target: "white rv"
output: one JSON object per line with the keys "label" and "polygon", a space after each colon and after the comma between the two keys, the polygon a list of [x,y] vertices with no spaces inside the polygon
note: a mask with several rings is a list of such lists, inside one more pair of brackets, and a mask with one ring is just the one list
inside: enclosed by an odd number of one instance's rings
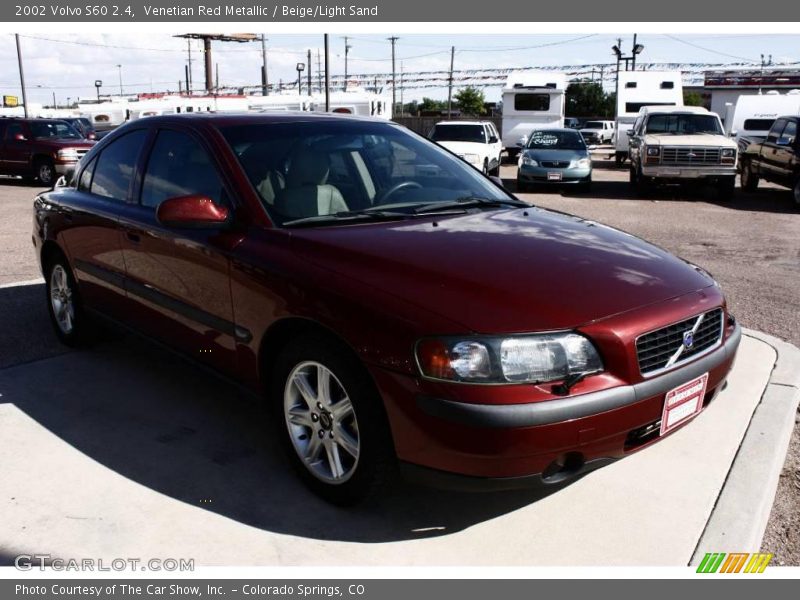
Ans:
{"label": "white rv", "polygon": [[247,110],[259,112],[275,112],[298,111],[306,112],[312,110],[313,97],[305,95],[299,95],[295,93],[279,93],[266,96],[258,95],[252,95],[247,97]]}
{"label": "white rv", "polygon": [[[334,92],[330,93],[330,112],[341,114],[349,114],[388,119],[392,119],[391,99],[390,97],[356,88],[345,91]],[[314,94],[314,102],[311,109],[316,112],[325,112],[325,99],[324,94]]]}
{"label": "white rv", "polygon": [[510,74],[502,93],[503,108],[502,127],[502,138],[503,146],[511,158],[516,156],[532,131],[549,127],[559,128],[564,127],[565,105],[566,77],[563,73],[542,71],[540,72],[520,72]]}
{"label": "white rv", "polygon": [[619,71],[616,113],[615,142],[615,158],[618,165],[622,163],[628,156],[629,148],[629,138],[627,133],[635,121],[641,108],[645,106],[683,106],[683,99],[682,76],[680,71]]}
{"label": "white rv", "polygon": [[731,104],[726,105],[725,130],[727,134],[735,138],[741,153],[752,143],[759,143],[765,140],[770,129],[779,116],[794,115],[800,115],[800,90],[792,90],[784,94],[774,91],[756,95],[740,95],[737,100],[735,106]]}

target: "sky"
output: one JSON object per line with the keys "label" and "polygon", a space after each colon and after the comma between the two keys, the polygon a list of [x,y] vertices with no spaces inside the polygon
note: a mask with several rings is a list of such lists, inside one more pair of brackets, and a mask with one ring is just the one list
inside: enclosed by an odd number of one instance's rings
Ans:
{"label": "sky", "polygon": [[[103,80],[103,94],[118,94],[121,73],[124,93],[177,90],[179,79],[183,79],[187,42],[167,34],[134,32],[106,34],[87,29],[81,32],[25,33],[20,36],[29,101],[51,104],[55,92],[57,104],[95,96],[94,80]],[[631,34],[576,34],[550,35],[401,35],[396,43],[396,68],[405,72],[449,69],[450,47],[455,46],[454,69],[474,69],[612,63],[614,59],[611,49],[619,36],[623,39],[623,51],[630,52]],[[637,41],[645,46],[639,61],[647,62],[760,63],[762,53],[776,62],[800,62],[800,35],[749,34],[641,34]],[[323,35],[273,35],[267,32],[269,82],[297,81],[296,63],[307,61],[307,50],[311,48],[313,73],[316,79],[317,50],[323,47]],[[213,43],[212,49],[213,61],[219,65],[220,86],[256,85],[260,83],[261,43]],[[391,48],[387,34],[349,35],[349,73],[391,73]],[[14,34],[0,34],[0,94],[21,95]],[[344,73],[344,40],[342,35],[330,35],[331,73]],[[434,89],[404,90],[405,102],[425,96],[441,99],[448,96],[445,86]],[[202,55],[198,41],[192,41],[193,79],[198,87],[203,81]],[[499,100],[501,90],[497,87],[484,90],[488,101]]]}

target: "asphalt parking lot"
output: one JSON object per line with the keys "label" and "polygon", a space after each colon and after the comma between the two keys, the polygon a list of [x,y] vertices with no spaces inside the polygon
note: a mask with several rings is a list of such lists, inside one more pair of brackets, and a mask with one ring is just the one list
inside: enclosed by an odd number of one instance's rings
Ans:
{"label": "asphalt parking lot", "polygon": [[[711,197],[691,197],[682,190],[664,189],[647,200],[635,198],[627,184],[627,172],[602,165],[595,172],[592,194],[575,196],[549,190],[520,196],[535,204],[572,213],[618,227],[655,243],[705,268],[713,274],[726,292],[731,309],[746,327],[768,333],[800,346],[800,317],[797,310],[800,298],[800,210],[794,206],[788,191],[766,185],[755,194],[746,194],[737,189],[734,199],[724,204]],[[0,288],[0,369],[66,352],[55,341],[48,324],[41,285]],[[5,210],[0,226],[0,285],[35,279],[40,276],[30,241],[30,206],[32,198],[38,190],[10,180],[0,180],[0,202]],[[796,428],[763,547],[784,564],[800,564],[800,443]],[[504,164],[500,172],[511,190],[516,167]],[[191,437],[191,432],[173,431],[165,434],[174,438]],[[221,461],[238,460],[243,457],[220,456]],[[453,523],[454,528],[467,527],[471,523]],[[136,345],[130,353],[147,351]]]}

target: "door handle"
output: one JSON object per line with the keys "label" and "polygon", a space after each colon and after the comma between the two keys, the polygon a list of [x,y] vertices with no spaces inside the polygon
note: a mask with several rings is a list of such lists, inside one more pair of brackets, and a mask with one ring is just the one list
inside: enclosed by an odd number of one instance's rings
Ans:
{"label": "door handle", "polygon": [[131,231],[126,231],[126,236],[128,240],[134,243],[138,243],[142,240],[139,234],[135,232]]}

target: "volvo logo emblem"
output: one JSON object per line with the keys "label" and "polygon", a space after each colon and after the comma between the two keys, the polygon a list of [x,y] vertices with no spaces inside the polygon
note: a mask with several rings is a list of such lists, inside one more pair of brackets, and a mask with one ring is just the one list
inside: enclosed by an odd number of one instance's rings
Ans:
{"label": "volvo logo emblem", "polygon": [[694,343],[694,332],[690,330],[683,333],[683,345],[686,350],[691,349]]}

